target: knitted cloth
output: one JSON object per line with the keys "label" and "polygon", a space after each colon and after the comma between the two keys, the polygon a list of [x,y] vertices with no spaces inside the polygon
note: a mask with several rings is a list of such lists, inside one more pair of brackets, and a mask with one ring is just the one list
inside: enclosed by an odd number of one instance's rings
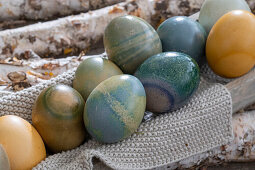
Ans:
{"label": "knitted cloth", "polygon": [[[223,85],[215,83],[208,83],[202,76],[200,85],[197,92],[187,104],[179,110],[159,116],[147,122],[142,123],[136,133],[127,139],[115,144],[103,144],[90,140],[79,147],[75,149],[57,154],[48,157],[34,168],[35,170],[48,169],[57,169],[61,170],[66,169],[93,169],[92,158],[96,157],[112,168],[117,169],[146,169],[160,167],[175,162],[193,155],[207,151],[215,147],[226,144],[232,140],[232,102],[230,93]],[[6,93],[0,95],[0,116],[10,114],[19,116],[31,122],[32,107],[37,97],[44,88],[57,84],[62,84],[71,85],[74,76],[75,68],[48,81],[36,85],[27,89],[14,93]],[[202,75],[207,75],[204,70]]]}

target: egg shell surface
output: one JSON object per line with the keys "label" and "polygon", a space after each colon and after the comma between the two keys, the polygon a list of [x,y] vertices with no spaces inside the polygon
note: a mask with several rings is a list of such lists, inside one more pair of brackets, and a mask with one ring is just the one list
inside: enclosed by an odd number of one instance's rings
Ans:
{"label": "egg shell surface", "polygon": [[85,127],[83,121],[83,112],[85,103],[81,95],[74,89],[68,86],[59,84],[45,89],[41,92],[36,101],[32,110],[32,120],[33,124],[40,134],[45,142],[46,146],[54,153],[72,149],[78,146],[83,143],[86,137],[86,132]]}
{"label": "egg shell surface", "polygon": [[198,88],[200,80],[199,69],[198,64],[192,58],[185,54],[177,52],[165,52],[153,56],[146,60],[138,69],[134,75],[141,81],[145,89],[146,93],[147,104],[146,109],[149,111],[157,113],[163,113],[171,111],[179,108],[187,103],[187,102]]}
{"label": "egg shell surface", "polygon": [[9,158],[10,164],[12,170],[29,170],[45,159],[46,155],[46,150],[42,138],[36,130],[30,123],[23,119],[17,116],[12,115],[0,116],[0,143],[5,150]]}
{"label": "egg shell surface", "polygon": [[104,45],[109,59],[119,66],[124,73],[133,74],[140,65],[144,61],[155,54],[162,52],[162,46],[158,35],[154,28],[150,25],[144,20],[140,18],[133,16],[128,15],[124,16],[118,17],[111,21],[108,25],[105,30],[104,37]]}
{"label": "egg shell surface", "polygon": [[113,143],[118,142],[128,137],[134,133],[138,128],[143,118],[146,105],[146,98],[144,89],[141,83],[138,79],[133,76],[129,75],[118,75],[110,78],[104,81],[97,86],[92,92],[88,98],[85,106],[84,115],[84,122],[87,130],[93,138],[100,142],[107,143]]}
{"label": "egg shell surface", "polygon": [[80,64],[75,73],[75,76],[73,82],[73,88],[77,90],[83,97],[84,100],[86,101],[89,95],[95,87],[103,81],[115,75],[119,75],[124,73],[113,63],[113,62],[107,59],[99,57],[93,57],[86,59]]}
{"label": "egg shell surface", "polygon": [[224,15],[225,14],[233,10],[245,10],[249,12],[251,12],[249,6],[245,0],[205,0],[200,10],[199,18],[199,22],[205,29],[207,33],[209,33],[214,24],[218,21],[218,19]]}
{"label": "egg shell surface", "polygon": [[187,54],[197,61],[197,63],[200,64],[205,60],[205,45],[207,37],[207,35],[203,27],[197,22],[187,17],[183,16],[175,16],[177,17],[172,17],[163,22],[158,28],[157,31],[161,40],[162,44],[163,52],[171,52],[169,51],[181,52]]}
{"label": "egg shell surface", "polygon": [[233,78],[241,76],[248,72],[254,67],[255,63],[255,16],[251,13],[246,11],[240,10],[236,10],[228,13],[221,17],[216,23],[212,29],[208,37],[206,47],[206,54],[208,63],[211,69],[217,74],[223,77],[229,78]]}

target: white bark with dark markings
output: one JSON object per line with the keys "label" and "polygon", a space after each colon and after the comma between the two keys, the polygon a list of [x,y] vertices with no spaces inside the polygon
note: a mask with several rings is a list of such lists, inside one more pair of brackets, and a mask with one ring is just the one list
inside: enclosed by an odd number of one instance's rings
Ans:
{"label": "white bark with dark markings", "polygon": [[31,20],[46,20],[62,16],[65,16],[77,13],[84,12],[97,9],[118,3],[125,0],[0,0],[0,21],[9,20],[11,19],[14,20],[26,19]]}
{"label": "white bark with dark markings", "polygon": [[149,20],[152,12],[150,4],[151,5],[149,0],[142,0],[135,2],[131,1],[108,7],[91,12],[74,16],[71,16],[52,21],[30,25],[25,27],[2,31],[0,33],[0,61],[1,61],[15,57],[21,59],[25,55],[24,52],[30,49],[32,50],[42,57],[53,57],[77,54],[81,51],[91,48],[100,42],[101,44],[104,30],[108,23],[115,17],[130,14],[136,15]]}

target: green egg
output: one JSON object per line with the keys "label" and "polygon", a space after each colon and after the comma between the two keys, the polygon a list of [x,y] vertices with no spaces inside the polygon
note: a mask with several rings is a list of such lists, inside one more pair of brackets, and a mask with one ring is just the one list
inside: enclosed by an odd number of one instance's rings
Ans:
{"label": "green egg", "polygon": [[89,95],[95,87],[103,81],[113,76],[123,74],[123,73],[112,61],[99,57],[92,57],[87,59],[86,59],[80,64],[75,73],[75,75],[73,83],[73,88],[75,89],[81,94],[85,101],[86,101]]}
{"label": "green egg", "polygon": [[51,151],[55,152],[59,152],[67,150],[72,149],[82,144],[86,137],[86,132],[83,121],[83,112],[85,103],[81,95],[74,89],[68,86],[64,85],[56,85],[45,89],[41,92],[36,101],[32,110],[32,121],[34,126],[37,130],[43,139],[46,145]]}
{"label": "green egg", "polygon": [[92,92],[88,98],[85,106],[84,115],[84,121],[86,128],[90,135],[98,141],[105,143],[114,143],[122,140],[130,136],[136,131],[140,124],[143,118],[145,110],[146,104],[146,100],[145,91],[142,84],[136,77],[129,75],[118,75],[110,78],[104,81],[97,86]]}
{"label": "green egg", "polygon": [[8,157],[6,152],[2,145],[0,143],[0,170],[10,170],[10,165]]}
{"label": "green egg", "polygon": [[201,8],[199,18],[199,23],[204,27],[208,34],[213,26],[218,20],[220,18],[225,14],[231,11],[236,10],[245,10],[249,12],[251,12],[249,6],[245,0],[205,0]]}
{"label": "green egg", "polygon": [[105,30],[104,37],[104,45],[108,56],[110,60],[111,60],[119,66],[124,73],[133,74],[138,67],[148,58],[163,51],[162,48],[161,42],[157,33],[152,26],[150,26],[147,22],[140,18],[133,16],[127,15],[125,16],[117,17],[111,21]]}
{"label": "green egg", "polygon": [[165,52],[153,56],[146,60],[138,69],[134,75],[141,81],[144,87],[146,92],[147,106],[147,110],[152,112],[159,113],[163,113],[170,112],[174,110],[178,109],[187,103],[192,96],[196,91],[199,85],[200,79],[199,69],[198,65],[194,59],[187,55],[183,53],[175,52]]}

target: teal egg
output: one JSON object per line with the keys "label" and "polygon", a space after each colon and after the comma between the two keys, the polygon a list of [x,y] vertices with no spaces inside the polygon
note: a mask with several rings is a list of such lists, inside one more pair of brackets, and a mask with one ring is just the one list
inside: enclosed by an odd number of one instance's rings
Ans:
{"label": "teal egg", "polygon": [[215,24],[220,17],[229,12],[233,10],[245,10],[251,12],[251,11],[248,5],[245,0],[205,0],[201,8],[199,18],[199,23],[204,27],[207,32],[208,33],[209,33],[214,24]]}
{"label": "teal egg", "polygon": [[171,111],[179,108],[185,104],[195,92],[199,85],[200,80],[199,69],[198,64],[192,58],[185,54],[177,52],[165,52],[151,57],[144,62],[138,69],[134,74],[142,83],[146,91],[147,109],[149,111],[157,113],[163,113]]}
{"label": "teal egg", "polygon": [[152,26],[150,26],[147,22],[140,18],[133,16],[127,15],[125,16],[117,17],[111,21],[105,30],[104,37],[104,45],[108,56],[110,60],[111,60],[119,66],[124,73],[133,74],[138,67],[148,58],[154,55],[162,52],[162,48],[161,43],[159,37],[157,33]]}
{"label": "teal egg", "polygon": [[143,118],[145,110],[146,104],[146,100],[145,91],[142,84],[136,77],[129,75],[118,75],[110,78],[104,81],[97,86],[92,92],[89,96],[85,105],[84,114],[84,120],[85,126],[90,135],[98,141],[105,143],[114,143],[122,140],[128,137],[135,132],[138,128]]}
{"label": "teal egg", "polygon": [[107,59],[99,57],[92,57],[87,59],[86,59],[80,64],[75,73],[75,76],[73,82],[73,88],[77,90],[82,96],[85,101],[94,88],[98,85],[103,81],[113,76],[123,74],[123,72],[111,61]]}
{"label": "teal egg", "polygon": [[168,19],[165,21],[159,26],[157,31],[161,40],[164,53],[165,52],[173,51],[177,52],[181,52],[187,54],[194,59],[195,59],[198,64],[202,64],[203,58],[204,60],[205,51],[205,47],[207,36],[207,35],[203,27],[197,22],[187,17],[183,16],[177,16]]}

